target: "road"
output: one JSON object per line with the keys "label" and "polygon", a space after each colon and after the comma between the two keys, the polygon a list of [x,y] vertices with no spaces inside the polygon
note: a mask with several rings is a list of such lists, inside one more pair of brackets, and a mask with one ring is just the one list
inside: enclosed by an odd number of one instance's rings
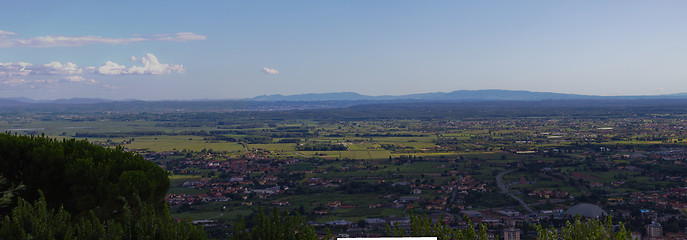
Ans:
{"label": "road", "polygon": [[528,211],[532,214],[536,215],[536,213],[531,209],[529,207],[526,203],[517,197],[510,193],[508,193],[508,191],[506,187],[503,183],[502,179],[504,175],[514,172],[516,170],[510,170],[503,172],[499,173],[496,177],[497,184],[499,188],[501,193],[506,194],[518,201],[520,204],[522,206]]}
{"label": "road", "polygon": [[[450,212],[450,206],[452,206],[455,201],[456,195],[458,191],[458,187],[457,187],[453,190],[452,195],[450,200],[446,206],[446,212]],[[463,179],[463,176],[461,174],[459,181],[458,179],[458,184],[459,186]]]}

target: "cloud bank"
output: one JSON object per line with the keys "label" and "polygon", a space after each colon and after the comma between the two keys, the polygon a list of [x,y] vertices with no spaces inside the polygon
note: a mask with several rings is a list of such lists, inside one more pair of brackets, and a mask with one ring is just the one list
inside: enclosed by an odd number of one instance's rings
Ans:
{"label": "cloud bank", "polygon": [[8,62],[6,63],[0,63],[0,77],[22,76],[35,75],[74,75],[83,73],[83,69],[79,67],[75,64],[70,62],[63,64],[59,62],[51,62],[47,64],[41,64],[35,65],[30,63],[24,62]]}
{"label": "cloud bank", "polygon": [[154,40],[167,41],[172,41],[181,42],[199,40],[206,40],[207,36],[197,34],[190,32],[180,32],[182,33],[170,34],[160,34],[156,35],[159,36]]}
{"label": "cloud bank", "polygon": [[[98,82],[92,78],[94,74],[101,75],[117,76],[122,75],[156,75],[178,73],[185,73],[185,66],[176,64],[161,64],[155,55],[149,53],[144,56],[139,58],[131,56],[131,60],[142,63],[142,65],[135,65],[128,67],[109,61],[98,67],[93,66],[81,67],[71,62],[64,63],[56,62],[52,62],[45,64],[34,64],[26,62],[0,62],[0,86],[19,87],[38,88],[48,84],[63,83],[75,83],[94,84]],[[103,83],[103,87],[112,86]]]}
{"label": "cloud bank", "polygon": [[6,35],[4,36],[10,35],[10,36],[14,35],[18,35],[16,33],[7,31],[0,30],[0,36]]}
{"label": "cloud bank", "polygon": [[131,57],[131,60],[143,63],[143,66],[132,66],[128,68],[126,66],[118,64],[114,62],[108,61],[103,65],[100,66],[95,69],[95,73],[103,75],[143,75],[147,74],[154,75],[177,73],[185,73],[185,68],[183,65],[165,64],[160,63],[156,56],[152,54],[148,53],[139,59],[134,56]]}
{"label": "cloud bank", "polygon": [[51,62],[47,64],[34,64],[26,62],[8,62],[4,63],[0,63],[0,85],[13,87],[24,86],[31,88],[37,88],[47,84],[65,82],[90,83],[88,84],[96,83],[95,79],[88,79],[80,75],[84,73],[83,69],[79,67],[75,64],[70,62],[65,63],[55,62]]}
{"label": "cloud bank", "polygon": [[17,34],[13,32],[0,30],[0,48],[25,47],[34,47],[38,48],[47,47],[73,47],[98,44],[115,45],[127,44],[140,42],[153,41],[169,41],[182,42],[200,40],[206,40],[207,36],[202,35],[190,32],[186,32],[170,34],[160,34],[149,37],[112,38],[100,36],[45,36],[25,38],[16,38]]}
{"label": "cloud bank", "polygon": [[280,72],[276,69],[265,67],[263,67],[263,72],[267,74],[274,75],[278,75],[279,73]]}

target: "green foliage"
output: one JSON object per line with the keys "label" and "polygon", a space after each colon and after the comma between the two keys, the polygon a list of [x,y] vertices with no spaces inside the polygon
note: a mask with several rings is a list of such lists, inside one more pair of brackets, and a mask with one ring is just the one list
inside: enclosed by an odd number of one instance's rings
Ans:
{"label": "green foliage", "polygon": [[[630,231],[626,230],[623,224],[619,222],[619,230],[614,232],[611,217],[608,217],[603,220],[590,219],[583,222],[578,216],[573,223],[567,222],[565,227],[558,231],[552,227],[550,228],[544,228],[540,225],[532,225],[537,232],[537,239],[544,240],[575,240],[579,239],[596,240],[621,240],[630,239],[631,235]],[[410,224],[410,229],[406,230],[396,226],[387,226],[387,234],[392,236],[403,237],[411,236],[416,237],[437,237],[442,240],[455,239],[487,239],[487,230],[486,225],[480,224],[477,233],[473,227],[462,229],[453,228],[447,225],[442,221],[438,221],[434,223],[425,215],[419,215],[409,212]],[[474,225],[469,218],[464,217],[470,227]]]}
{"label": "green foliage", "polygon": [[276,239],[295,240],[306,239],[315,240],[319,239],[312,225],[308,224],[303,216],[300,216],[297,212],[295,215],[291,215],[287,212],[280,213],[279,211],[275,209],[270,217],[261,210],[254,218],[254,224],[252,228],[247,229],[244,219],[241,219],[235,226],[234,232],[231,239],[236,240],[263,239]]}
{"label": "green foliage", "polygon": [[2,178],[0,178],[0,190],[5,189],[5,190],[0,192],[0,209],[4,208],[10,205],[14,201],[14,197],[18,194],[19,191],[24,189],[25,187],[21,182],[18,186],[13,185],[9,186],[6,187],[6,179]]}
{"label": "green foliage", "polygon": [[615,240],[631,239],[631,232],[625,229],[623,224],[619,222],[619,230],[614,232],[612,228],[612,218],[609,216],[603,220],[595,219],[589,219],[583,222],[578,216],[573,223],[567,222],[565,227],[558,231],[552,227],[550,228],[544,228],[540,225],[534,225],[534,228],[537,232],[537,238],[541,240],[573,240],[577,239],[598,240],[604,240],[608,239]]}
{"label": "green foliage", "polygon": [[[399,225],[391,226],[387,225],[386,232],[389,235],[399,237],[437,237],[441,240],[458,239],[466,239],[470,240],[483,239],[487,239],[487,228],[485,224],[479,224],[479,232],[476,232],[472,222],[469,218],[465,217],[466,220],[469,227],[462,229],[452,228],[442,221],[437,221],[436,223],[432,223],[431,219],[424,215],[420,215],[409,212],[410,224],[410,229],[408,230],[402,229]],[[440,219],[444,218],[443,213]]]}
{"label": "green foliage", "polygon": [[92,212],[90,216],[73,221],[71,214],[63,208],[55,210],[49,208],[45,198],[41,197],[32,204],[25,200],[20,198],[15,208],[4,219],[0,224],[0,235],[5,239],[207,239],[206,235],[201,229],[186,222],[177,223],[166,214],[158,215],[152,206],[142,203],[137,204],[142,208],[135,211],[125,202],[121,219],[117,221],[113,219],[102,221]]}
{"label": "green foliage", "polygon": [[345,151],[349,149],[345,146],[347,145],[339,144],[334,144],[319,143],[315,144],[306,144],[297,146],[297,150],[300,151]]}
{"label": "green foliage", "polygon": [[[0,203],[3,218],[0,224],[0,235],[4,239],[206,239],[206,235],[201,229],[186,222],[177,223],[169,216],[164,196],[169,186],[169,180],[164,170],[139,156],[117,149],[108,149],[96,146],[85,141],[67,140],[60,141],[44,137],[10,135],[0,133],[0,175],[2,183]],[[13,202],[15,194],[20,196],[17,201]]]}
{"label": "green foliage", "polygon": [[61,141],[45,137],[12,135],[0,133],[0,175],[10,184],[17,186],[22,183],[26,186],[26,190],[22,192],[21,197],[30,201],[39,200],[38,190],[43,190],[48,207],[55,209],[61,207],[76,216],[88,216],[90,211],[94,211],[97,217],[104,219],[114,218],[113,212],[121,212],[124,202],[117,200],[121,196],[129,202],[138,204],[134,196],[140,197],[141,201],[152,206],[159,214],[165,207],[164,197],[169,186],[169,182],[166,172],[153,163],[137,155],[117,149],[110,149],[96,146],[86,141],[66,140]]}

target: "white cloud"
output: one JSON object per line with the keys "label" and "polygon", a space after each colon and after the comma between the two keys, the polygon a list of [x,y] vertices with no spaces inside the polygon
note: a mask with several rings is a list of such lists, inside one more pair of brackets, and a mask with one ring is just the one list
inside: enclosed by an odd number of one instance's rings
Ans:
{"label": "white cloud", "polygon": [[[129,67],[109,61],[98,67],[90,66],[82,68],[75,64],[70,62],[64,63],[56,62],[52,62],[45,64],[34,64],[26,62],[0,62],[0,87],[35,88],[40,88],[48,86],[51,84],[72,83],[77,84],[96,84],[99,82],[94,79],[88,77],[93,74],[108,75],[114,76],[121,75],[153,75],[177,73],[185,73],[185,67],[181,65],[160,63],[155,55],[149,53],[141,57],[131,57],[130,59],[142,64]],[[107,84],[99,84],[100,87],[112,89],[117,87]]]}
{"label": "white cloud", "polygon": [[98,36],[46,36],[26,38],[21,38],[7,37],[10,36],[16,36],[17,34],[12,32],[0,30],[0,48],[21,47],[71,47],[98,44],[118,45],[149,41],[176,41],[181,42],[197,40],[203,40],[207,39],[207,36],[202,35],[189,32],[185,32],[172,34],[163,34],[164,36],[141,37],[119,38],[113,38]]}
{"label": "white cloud", "polygon": [[32,70],[32,74],[39,75],[70,75],[81,74],[83,71],[83,69],[79,68],[76,64],[69,62],[62,64],[58,62],[51,62],[47,64],[36,65],[29,67]]}
{"label": "white cloud", "polygon": [[265,67],[263,67],[263,72],[271,75],[275,75],[279,74],[279,71],[276,69]]}
{"label": "white cloud", "polygon": [[2,81],[3,85],[7,85],[13,87],[14,87],[26,84],[28,82],[24,79],[20,78],[14,78],[12,79],[7,79]]}
{"label": "white cloud", "polygon": [[161,64],[155,55],[148,53],[139,59],[134,56],[130,58],[131,60],[143,63],[143,66],[132,66],[128,68],[126,66],[122,65],[109,61],[105,64],[97,68],[95,72],[99,74],[106,75],[144,75],[146,74],[155,75],[177,73],[185,73],[185,68],[183,65],[167,64]]}
{"label": "white cloud", "polygon": [[34,80],[28,79],[28,80],[24,78],[10,78],[8,79],[0,79],[0,82],[4,85],[12,87],[36,88],[44,87],[47,83],[48,84],[59,82],[59,80],[51,79],[32,79]]}
{"label": "white cloud", "polygon": [[109,84],[102,84],[102,87],[108,89],[113,90],[120,89],[121,87]]}
{"label": "white cloud", "polygon": [[0,38],[0,48],[19,47],[71,47],[96,44],[107,44],[112,45],[127,44],[137,42],[147,41],[149,39],[141,38],[109,38],[98,36],[78,36],[74,37],[70,36],[45,36],[43,37],[36,37],[23,39],[7,38]]}
{"label": "white cloud", "polygon": [[17,34],[13,32],[0,30],[0,37],[6,36],[8,35],[12,36],[10,35],[17,35]]}
{"label": "white cloud", "polygon": [[68,76],[63,78],[63,80],[70,82],[82,83],[93,84],[98,82],[93,79],[87,79],[81,76],[75,75],[71,75],[73,76]]}
{"label": "white cloud", "polygon": [[92,79],[87,79],[80,75],[83,73],[83,69],[79,67],[75,64],[70,62],[65,63],[55,62],[51,62],[47,64],[34,64],[26,62],[8,62],[4,63],[0,63],[0,84],[12,87],[19,87],[38,88],[48,84],[52,84],[60,82],[68,82],[85,83],[89,84],[96,82]]}
{"label": "white cloud", "polygon": [[0,63],[0,77],[16,76],[39,75],[75,75],[80,74],[84,71],[74,63],[68,62],[64,64],[57,62],[51,62],[47,64],[34,65],[30,63],[24,62],[7,62],[5,63]]}
{"label": "white cloud", "polygon": [[26,76],[30,74],[32,70],[28,68],[33,65],[31,63],[23,62],[8,62],[6,63],[0,63],[0,77],[24,76]]}
{"label": "white cloud", "polygon": [[105,64],[100,66],[101,67],[96,68],[96,73],[104,75],[118,75],[123,74],[127,72],[127,70],[126,66],[120,65],[116,63],[109,61],[108,60]]}
{"label": "white cloud", "polygon": [[183,42],[187,41],[200,40],[206,40],[207,36],[202,35],[190,32],[183,32],[179,33],[173,34],[168,34],[158,35],[159,37],[155,40],[172,41]]}

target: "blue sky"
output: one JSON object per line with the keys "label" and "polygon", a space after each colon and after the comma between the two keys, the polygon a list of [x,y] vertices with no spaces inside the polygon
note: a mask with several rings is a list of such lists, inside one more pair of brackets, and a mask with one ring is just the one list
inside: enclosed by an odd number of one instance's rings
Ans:
{"label": "blue sky", "polygon": [[505,89],[603,95],[631,95],[687,92],[687,1],[368,1],[54,1],[8,0],[0,2],[0,97],[27,97],[37,99],[53,99],[78,97],[120,99],[228,99],[270,94],[289,94],[351,91],[369,95],[390,95],[471,89]]}

